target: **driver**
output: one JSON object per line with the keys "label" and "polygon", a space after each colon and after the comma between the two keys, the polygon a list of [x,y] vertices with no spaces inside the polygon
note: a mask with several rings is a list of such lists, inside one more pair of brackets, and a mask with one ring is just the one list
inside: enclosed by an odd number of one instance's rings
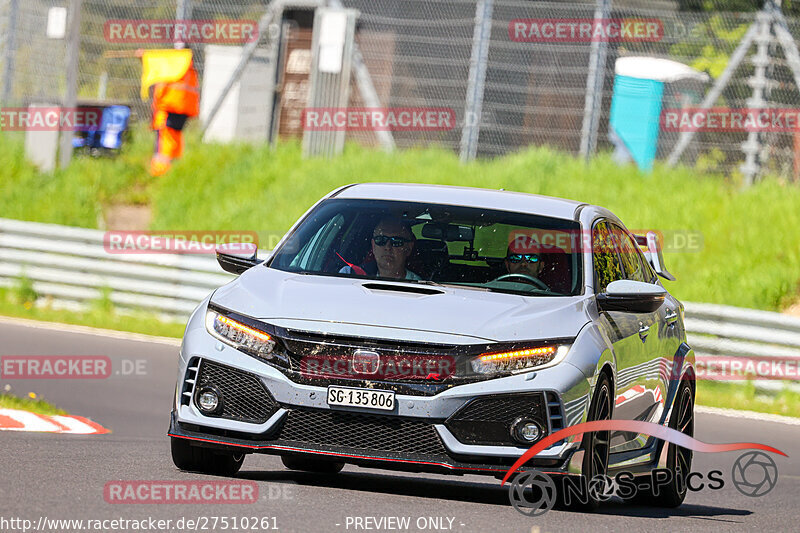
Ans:
{"label": "driver", "polygon": [[520,253],[515,252],[510,245],[507,250],[507,254],[504,263],[505,267],[509,274],[518,274],[525,275],[537,279],[542,269],[542,262],[540,253],[528,253],[524,250],[518,250]]}
{"label": "driver", "polygon": [[[360,267],[348,264],[341,269],[339,273],[367,273],[376,274],[381,277],[387,278],[413,280],[421,280],[420,276],[406,268],[407,261],[414,247],[415,237],[409,226],[397,217],[383,217],[373,229],[371,240],[371,247],[375,262],[371,269],[364,266]],[[377,273],[373,272],[377,266]]]}

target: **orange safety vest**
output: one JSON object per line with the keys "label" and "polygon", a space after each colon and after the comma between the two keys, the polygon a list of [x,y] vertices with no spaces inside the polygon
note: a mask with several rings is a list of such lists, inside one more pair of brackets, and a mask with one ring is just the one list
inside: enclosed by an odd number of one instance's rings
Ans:
{"label": "orange safety vest", "polygon": [[164,125],[167,113],[181,114],[190,117],[195,117],[199,115],[199,86],[197,73],[193,65],[179,81],[167,83],[159,83],[154,86],[153,97],[153,129],[160,129]]}

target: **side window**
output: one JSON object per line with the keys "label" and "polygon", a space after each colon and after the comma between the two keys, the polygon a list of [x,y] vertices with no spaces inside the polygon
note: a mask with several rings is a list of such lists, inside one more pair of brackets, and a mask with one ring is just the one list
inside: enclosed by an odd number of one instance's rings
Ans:
{"label": "side window", "polygon": [[594,272],[595,272],[596,293],[604,292],[608,284],[617,280],[623,279],[623,273],[614,236],[611,232],[606,222],[601,221],[594,226],[592,233],[592,245]]}
{"label": "side window", "polygon": [[631,280],[645,282],[649,281],[649,274],[642,261],[641,254],[636,244],[628,233],[618,226],[614,225],[610,225],[613,233],[619,245],[619,252],[626,279]]}
{"label": "side window", "polygon": [[293,267],[307,270],[320,269],[323,261],[335,238],[339,234],[344,221],[344,217],[338,213],[335,217],[325,223],[316,233],[296,256],[291,265]]}

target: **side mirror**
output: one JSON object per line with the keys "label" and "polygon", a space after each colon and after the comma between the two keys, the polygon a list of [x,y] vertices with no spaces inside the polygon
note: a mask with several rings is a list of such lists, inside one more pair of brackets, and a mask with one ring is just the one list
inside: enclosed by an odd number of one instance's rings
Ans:
{"label": "side mirror", "polygon": [[233,274],[240,274],[252,267],[262,262],[257,259],[257,246],[252,243],[227,243],[216,246],[216,254],[217,260],[222,269]]}
{"label": "side mirror", "polygon": [[664,302],[667,292],[662,286],[631,280],[618,280],[608,284],[606,292],[595,295],[598,307],[601,311],[617,311],[637,313],[651,313],[656,311]]}
{"label": "side mirror", "polygon": [[676,278],[666,269],[662,253],[662,244],[657,233],[649,230],[646,235],[635,235],[637,243],[641,246],[646,246],[647,249],[644,253],[645,257],[653,268],[657,275],[670,281],[675,281]]}

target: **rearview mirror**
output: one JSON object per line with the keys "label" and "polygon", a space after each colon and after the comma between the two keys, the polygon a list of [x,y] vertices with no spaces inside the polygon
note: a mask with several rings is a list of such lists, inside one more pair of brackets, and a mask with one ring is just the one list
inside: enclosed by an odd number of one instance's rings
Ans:
{"label": "rearview mirror", "polygon": [[216,254],[217,260],[222,269],[233,274],[239,274],[252,267],[262,262],[257,259],[257,246],[252,243],[227,243],[216,246]]}
{"label": "rearview mirror", "polygon": [[425,238],[450,242],[459,241],[468,241],[470,242],[474,240],[474,231],[472,227],[452,224],[428,223],[422,227],[421,235]]}
{"label": "rearview mirror", "polygon": [[605,292],[596,295],[597,307],[602,311],[617,311],[637,313],[651,313],[656,311],[664,302],[667,292],[664,288],[658,285],[632,280],[618,280],[608,284]]}

